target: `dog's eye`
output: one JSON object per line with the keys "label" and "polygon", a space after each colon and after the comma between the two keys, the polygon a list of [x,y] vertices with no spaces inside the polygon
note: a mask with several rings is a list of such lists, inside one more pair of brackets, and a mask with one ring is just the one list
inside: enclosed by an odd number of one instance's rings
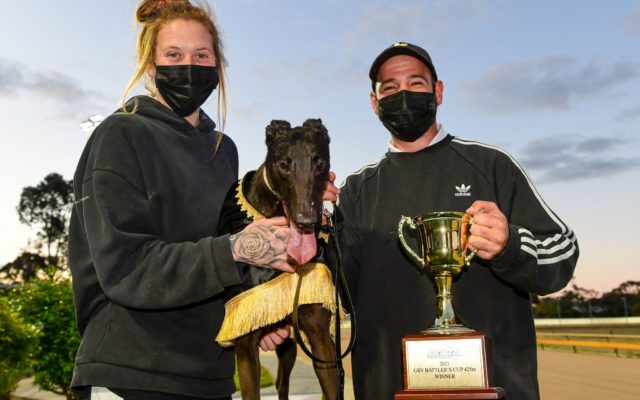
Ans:
{"label": "dog's eye", "polygon": [[321,170],[325,168],[327,163],[326,162],[325,160],[318,160],[316,163],[318,169],[322,169]]}
{"label": "dog's eye", "polygon": [[287,161],[283,160],[278,162],[279,167],[283,170],[288,170],[290,166],[290,163]]}

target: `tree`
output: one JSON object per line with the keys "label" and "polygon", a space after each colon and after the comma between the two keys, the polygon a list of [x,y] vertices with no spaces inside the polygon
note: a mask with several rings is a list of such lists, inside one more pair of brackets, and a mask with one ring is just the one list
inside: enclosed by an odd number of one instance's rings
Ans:
{"label": "tree", "polygon": [[613,290],[615,290],[624,295],[635,296],[640,296],[640,281],[626,281],[621,284],[618,288]]}
{"label": "tree", "polygon": [[535,304],[534,313],[536,318],[557,318],[557,307],[555,299],[549,297],[540,299],[539,296]]}
{"label": "tree", "polygon": [[70,207],[74,199],[72,181],[67,181],[59,173],[50,173],[36,186],[28,186],[23,189],[17,211],[21,222],[33,228],[38,229],[36,247],[45,249],[46,264],[61,267],[66,257],[66,247],[68,235],[67,228],[70,212]]}
{"label": "tree", "polygon": [[38,272],[44,271],[47,265],[45,258],[36,253],[28,251],[23,251],[17,258],[1,267],[0,268],[0,282],[9,282],[13,283],[22,282],[26,282],[38,276]]}
{"label": "tree", "polygon": [[20,316],[23,321],[36,327],[37,344],[31,353],[29,363],[34,375],[36,384],[41,388],[64,396],[69,400],[77,398],[70,387],[76,354],[80,341],[75,322],[75,312],[72,288],[70,280],[35,279],[21,286],[14,288],[10,296],[12,307]]}
{"label": "tree", "polygon": [[597,301],[598,292],[592,289],[588,289],[580,287],[574,282],[571,286],[563,291],[558,295],[551,297],[540,298],[539,296],[532,296],[532,302],[534,305],[534,310],[536,318],[557,318],[559,313],[561,318],[586,317],[590,316],[590,309],[592,301]]}
{"label": "tree", "polygon": [[35,328],[31,325],[24,323],[20,316],[12,310],[6,298],[0,295],[0,399],[10,399],[10,393],[15,387],[18,381],[24,376],[25,372],[28,368],[28,355],[34,346],[35,338]]}
{"label": "tree", "polygon": [[580,287],[573,283],[570,289],[565,290],[559,300],[564,304],[566,309],[562,309],[562,315],[569,317],[586,317],[590,316],[589,311],[589,302],[598,298],[598,292],[592,289],[588,289]]}
{"label": "tree", "polygon": [[608,315],[615,316],[625,316],[625,306],[626,308],[627,315],[637,315],[640,310],[640,281],[626,281],[613,290],[602,295],[601,300],[602,306],[608,310]]}

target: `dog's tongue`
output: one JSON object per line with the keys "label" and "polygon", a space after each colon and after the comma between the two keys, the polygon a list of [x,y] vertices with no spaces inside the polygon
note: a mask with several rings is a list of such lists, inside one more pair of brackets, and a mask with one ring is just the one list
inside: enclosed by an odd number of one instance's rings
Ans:
{"label": "dog's tongue", "polygon": [[286,252],[300,265],[307,263],[315,256],[317,251],[316,244],[315,234],[313,230],[303,231],[299,230],[295,224],[290,219],[290,234]]}

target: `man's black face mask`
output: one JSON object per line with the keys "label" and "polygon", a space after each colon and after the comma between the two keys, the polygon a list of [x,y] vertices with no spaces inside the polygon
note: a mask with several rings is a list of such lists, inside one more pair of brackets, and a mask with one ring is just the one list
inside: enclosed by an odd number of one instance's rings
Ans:
{"label": "man's black face mask", "polygon": [[193,65],[173,65],[169,66],[156,66],[155,84],[162,97],[173,110],[179,115],[183,117],[190,115],[203,104],[217,86],[219,82],[217,67]]}
{"label": "man's black face mask", "polygon": [[384,126],[398,139],[407,142],[414,142],[434,123],[436,115],[437,107],[434,93],[422,92],[416,92],[403,90],[378,100],[378,115]]}

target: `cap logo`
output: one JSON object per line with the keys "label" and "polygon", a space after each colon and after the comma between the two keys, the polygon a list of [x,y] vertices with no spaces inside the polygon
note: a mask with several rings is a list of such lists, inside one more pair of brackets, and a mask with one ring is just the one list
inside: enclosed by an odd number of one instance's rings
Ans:
{"label": "cap logo", "polygon": [[408,46],[408,43],[402,42],[397,42],[393,44],[392,47],[404,46]]}

